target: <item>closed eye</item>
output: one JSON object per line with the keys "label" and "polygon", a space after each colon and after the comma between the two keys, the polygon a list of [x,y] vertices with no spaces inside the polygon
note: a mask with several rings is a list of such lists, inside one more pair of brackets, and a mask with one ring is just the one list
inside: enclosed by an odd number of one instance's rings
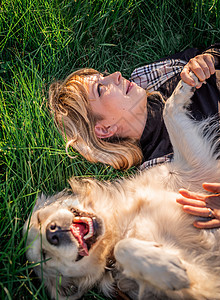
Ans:
{"label": "closed eye", "polygon": [[101,88],[103,85],[102,84],[98,84],[97,89],[97,91],[100,98],[101,95]]}

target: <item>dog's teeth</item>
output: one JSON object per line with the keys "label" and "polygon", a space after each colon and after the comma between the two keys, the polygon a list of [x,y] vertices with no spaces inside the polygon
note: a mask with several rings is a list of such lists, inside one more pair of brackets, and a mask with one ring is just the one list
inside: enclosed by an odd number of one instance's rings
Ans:
{"label": "dog's teeth", "polygon": [[84,240],[86,240],[93,236],[94,232],[93,227],[93,223],[91,219],[87,219],[87,225],[89,226],[89,230],[87,234],[87,235],[84,236]]}
{"label": "dog's teeth", "polygon": [[87,234],[83,237],[84,239],[85,240],[86,240],[93,236],[94,232],[92,219],[87,217],[75,217],[73,221],[74,222],[80,222],[85,223],[87,224],[89,229]]}

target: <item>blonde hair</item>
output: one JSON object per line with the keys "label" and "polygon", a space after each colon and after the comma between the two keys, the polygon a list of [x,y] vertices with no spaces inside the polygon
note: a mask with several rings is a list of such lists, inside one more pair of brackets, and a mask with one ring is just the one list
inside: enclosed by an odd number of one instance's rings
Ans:
{"label": "blonde hair", "polygon": [[81,69],[71,74],[62,82],[59,81],[52,83],[49,89],[49,102],[51,111],[54,116],[56,124],[58,127],[63,137],[67,140],[66,149],[70,146],[74,148],[90,162],[100,162],[111,165],[116,169],[127,169],[134,165],[140,164],[143,157],[141,149],[137,144],[138,141],[128,138],[98,139],[94,130],[96,122],[100,116],[95,116],[91,110],[88,98],[88,94],[83,81],[83,77],[88,75],[99,74],[99,72],[93,69]]}

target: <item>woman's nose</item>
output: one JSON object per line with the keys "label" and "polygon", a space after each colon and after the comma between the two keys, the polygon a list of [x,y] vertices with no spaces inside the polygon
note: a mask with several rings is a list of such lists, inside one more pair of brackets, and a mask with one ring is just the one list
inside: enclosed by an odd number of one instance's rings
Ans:
{"label": "woman's nose", "polygon": [[118,84],[116,85],[120,84],[121,78],[122,77],[121,72],[117,71],[119,72],[114,72],[112,75],[113,79],[115,83],[116,84]]}
{"label": "woman's nose", "polygon": [[115,72],[111,74],[105,77],[104,76],[104,81],[108,81],[109,84],[109,81],[113,82],[114,84],[119,85],[122,77],[121,72]]}

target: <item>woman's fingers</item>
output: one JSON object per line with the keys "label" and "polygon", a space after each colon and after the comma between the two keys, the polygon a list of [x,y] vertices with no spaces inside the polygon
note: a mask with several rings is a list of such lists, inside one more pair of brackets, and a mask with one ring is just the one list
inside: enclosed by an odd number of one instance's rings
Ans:
{"label": "woman's fingers", "polygon": [[183,197],[177,198],[177,203],[181,204],[183,211],[189,214],[196,216],[208,218],[207,220],[198,220],[194,222],[194,226],[198,228],[213,228],[220,227],[220,183],[204,183],[203,188],[208,191],[214,193],[210,195],[201,194],[189,191],[184,189],[180,189],[179,192]]}
{"label": "woman's fingers", "polygon": [[205,61],[208,67],[209,71],[209,72],[211,75],[215,73],[215,61],[214,57],[210,54],[203,54],[204,61]]}
{"label": "woman's fingers", "polygon": [[[179,192],[184,198],[179,198],[177,202],[180,204],[185,205],[189,205],[202,207],[207,206],[213,209],[219,209],[220,211],[220,183],[204,183],[203,186],[204,189],[210,192],[215,193],[210,195],[197,193],[189,191],[184,189],[180,189]],[[199,200],[197,201],[192,201],[194,200]]]}
{"label": "woman's fingers", "polygon": [[203,217],[209,218],[214,217],[214,213],[210,208],[204,207],[205,208],[199,207],[188,205],[183,205],[183,208],[182,206],[183,211],[192,215]]}
{"label": "woman's fingers", "polygon": [[192,224],[196,227],[202,229],[207,229],[216,228],[220,227],[220,220],[218,219],[211,219],[210,221],[210,219],[206,221],[196,221]]}
{"label": "woman's fingers", "polygon": [[183,189],[179,189],[179,193],[184,197],[187,198],[194,199],[202,201],[205,201],[207,195],[202,194],[193,192],[187,190],[182,188]]}
{"label": "woman's fingers", "polygon": [[187,63],[183,69],[180,75],[181,75],[181,79],[186,83],[191,86],[195,86],[195,82],[191,76],[189,74],[190,70],[191,70],[189,65]]}
{"label": "woman's fingers", "polygon": [[181,77],[183,81],[192,86],[195,86],[195,83],[193,79],[192,79],[189,74],[191,70],[198,78],[201,83],[201,84],[197,86],[197,88],[201,87],[202,83],[207,79],[213,74],[215,73],[214,58],[211,54],[202,54],[193,58],[186,64],[181,73]]}
{"label": "woman's fingers", "polygon": [[204,189],[210,192],[216,193],[220,193],[220,183],[205,183],[207,182],[203,183],[203,185],[202,185]]}
{"label": "woman's fingers", "polygon": [[206,203],[204,201],[196,200],[192,199],[194,198],[189,199],[191,198],[186,198],[180,197],[182,198],[178,198],[177,197],[176,202],[182,205],[188,205],[198,207],[206,207]]}

